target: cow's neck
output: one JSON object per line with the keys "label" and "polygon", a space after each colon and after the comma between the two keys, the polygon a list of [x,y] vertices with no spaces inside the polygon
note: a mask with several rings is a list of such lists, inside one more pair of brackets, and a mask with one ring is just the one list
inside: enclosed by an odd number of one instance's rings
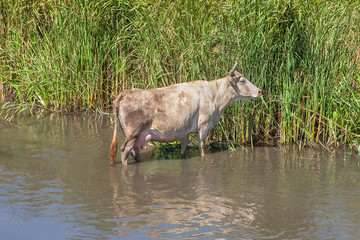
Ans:
{"label": "cow's neck", "polygon": [[213,84],[214,94],[214,99],[215,105],[217,109],[217,114],[219,114],[218,119],[221,115],[225,109],[230,103],[234,101],[235,97],[233,88],[231,87],[230,83],[227,78],[222,78],[224,79],[220,79],[210,82]]}

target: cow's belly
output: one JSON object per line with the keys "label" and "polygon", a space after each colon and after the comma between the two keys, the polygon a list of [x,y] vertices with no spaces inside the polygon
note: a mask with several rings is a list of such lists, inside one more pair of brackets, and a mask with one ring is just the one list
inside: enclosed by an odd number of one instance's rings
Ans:
{"label": "cow's belly", "polygon": [[153,127],[146,131],[147,133],[151,135],[152,140],[160,142],[170,142],[174,141],[179,140],[187,136],[191,133],[196,131],[196,127],[191,124],[174,126],[168,126],[164,125],[165,126]]}
{"label": "cow's belly", "polygon": [[176,141],[188,136],[191,133],[196,131],[195,127],[190,124],[189,125],[183,126],[179,128],[174,127],[152,128],[148,129],[145,131],[139,136],[135,146],[139,151],[146,149],[147,143],[150,141],[164,142],[164,143]]}

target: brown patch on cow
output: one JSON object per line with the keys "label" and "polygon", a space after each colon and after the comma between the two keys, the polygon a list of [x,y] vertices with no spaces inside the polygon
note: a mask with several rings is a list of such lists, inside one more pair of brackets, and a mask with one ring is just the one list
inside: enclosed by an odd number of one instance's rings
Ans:
{"label": "brown patch on cow", "polygon": [[168,117],[168,115],[167,115],[165,110],[162,108],[158,108],[155,115],[156,119],[161,120],[159,121],[164,121],[164,125],[165,124]]}
{"label": "brown patch on cow", "polygon": [[132,129],[130,132],[126,131],[125,134],[128,135],[137,135],[139,134],[151,124],[151,122],[152,116],[151,116],[143,110],[142,109],[139,109],[132,111],[125,115],[125,125],[127,126],[131,126],[131,130]]}
{"label": "brown patch on cow", "polygon": [[162,93],[157,93],[159,94],[154,94],[154,100],[155,104],[161,104],[163,101],[164,95],[166,94]]}
{"label": "brown patch on cow", "polygon": [[186,98],[187,96],[184,92],[180,92],[179,94],[179,98]]}

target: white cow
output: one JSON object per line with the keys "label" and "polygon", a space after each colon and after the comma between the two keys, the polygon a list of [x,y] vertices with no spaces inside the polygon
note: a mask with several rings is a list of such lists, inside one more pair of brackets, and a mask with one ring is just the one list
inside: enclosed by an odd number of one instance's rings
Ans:
{"label": "white cow", "polygon": [[181,154],[183,157],[189,141],[189,135],[192,133],[198,133],[200,154],[204,157],[205,139],[209,132],[218,122],[223,112],[228,105],[234,101],[239,100],[244,100],[256,98],[261,95],[261,90],[255,86],[241,74],[236,71],[237,61],[227,77],[212,81],[202,81],[202,80],[171,85],[167,87],[145,90],[137,89],[125,90],[119,94],[113,104],[113,109],[115,117],[115,122],[114,133],[109,153],[111,166],[115,166],[115,160],[117,149],[117,138],[118,126],[120,125],[125,136],[125,140],[121,147],[121,153],[122,163],[126,166],[128,159],[130,153],[136,161],[140,161],[139,151],[146,148],[147,143],[151,140],[159,142],[169,142],[181,140]]}

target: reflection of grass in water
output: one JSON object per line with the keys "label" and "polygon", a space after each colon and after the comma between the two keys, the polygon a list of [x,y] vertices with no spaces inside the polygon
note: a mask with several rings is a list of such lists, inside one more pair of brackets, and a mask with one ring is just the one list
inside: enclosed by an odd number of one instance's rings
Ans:
{"label": "reflection of grass in water", "polygon": [[239,58],[239,70],[261,89],[266,90],[266,94],[256,101],[234,103],[225,112],[224,116],[210,137],[222,140],[255,144],[259,142],[296,143],[300,145],[312,145],[319,143],[325,146],[333,146],[350,143],[357,147],[360,137],[360,98],[359,94],[360,18],[358,5],[356,1],[212,1],[108,1],[23,1],[19,2],[6,0],[1,4],[0,19],[0,100],[4,98],[15,101],[19,110],[36,106],[54,111],[70,111],[85,110],[108,111],[111,101],[121,90],[133,87],[146,88],[160,87],[197,79],[217,79],[227,74],[235,60]]}

